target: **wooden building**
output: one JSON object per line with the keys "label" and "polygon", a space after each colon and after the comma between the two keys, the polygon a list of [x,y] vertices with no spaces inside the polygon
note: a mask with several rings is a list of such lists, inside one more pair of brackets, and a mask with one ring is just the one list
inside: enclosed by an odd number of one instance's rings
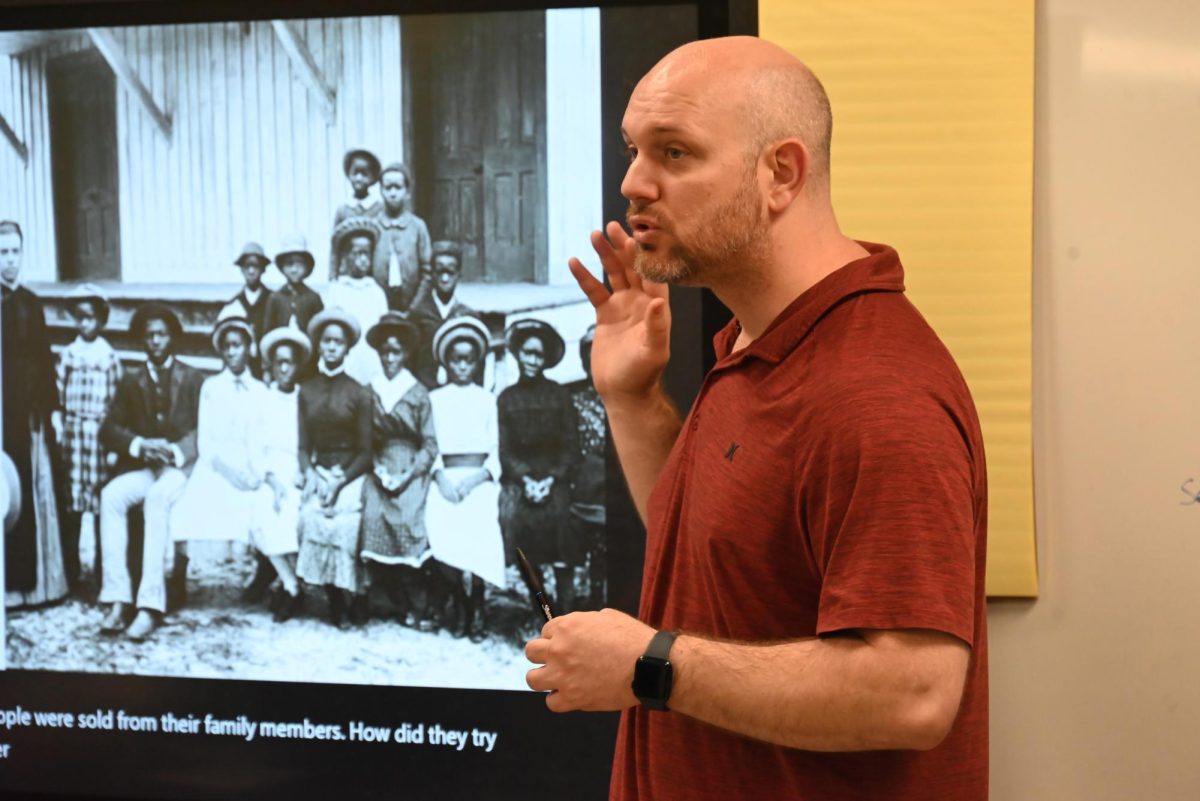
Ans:
{"label": "wooden building", "polygon": [[[365,146],[385,161],[405,160],[414,170],[416,211],[428,221],[434,237],[459,239],[467,251],[464,276],[471,281],[556,283],[562,276],[549,269],[552,233],[548,212],[556,191],[547,173],[548,128],[576,148],[579,159],[598,158],[598,27],[594,10],[445,16],[354,18],[97,29],[0,35],[0,167],[6,190],[0,211],[20,220],[29,233],[28,268],[39,280],[228,281],[226,267],[245,239],[259,239],[268,247],[293,230],[305,233],[318,249],[326,242],[334,208],[350,195],[340,164],[347,148]],[[598,179],[582,167],[569,169],[573,205],[598,206]],[[589,119],[571,93],[597,105]]]}
{"label": "wooden building", "polygon": [[[405,160],[414,172],[414,211],[428,222],[432,237],[458,240],[464,248],[464,281],[473,284],[523,284],[527,292],[499,291],[490,311],[501,316],[567,304],[565,257],[587,247],[587,233],[600,224],[599,24],[596,10],[415,17],[377,17],[143,26],[0,35],[0,218],[18,219],[26,233],[23,276],[54,296],[44,282],[101,281],[120,299],[171,298],[198,331],[207,326],[220,299],[231,296],[240,278],[231,262],[246,240],[258,240],[270,254],[289,232],[304,233],[319,263],[312,279],[318,286],[328,273],[329,234],[335,209],[351,196],[341,161],[351,147],[367,147],[385,163]],[[472,290],[486,305],[491,294]]]}

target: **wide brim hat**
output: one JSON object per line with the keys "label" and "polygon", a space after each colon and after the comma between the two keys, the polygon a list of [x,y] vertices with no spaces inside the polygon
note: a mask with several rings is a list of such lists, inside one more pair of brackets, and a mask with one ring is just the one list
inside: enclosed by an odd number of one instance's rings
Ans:
{"label": "wide brim hat", "polygon": [[218,319],[214,326],[211,339],[214,350],[221,353],[221,339],[228,330],[238,330],[245,334],[248,343],[253,351],[256,336],[253,326],[246,317],[238,315],[230,315]]}
{"label": "wide brim hat", "polygon": [[374,181],[378,181],[382,173],[381,163],[377,156],[372,152],[362,148],[357,148],[347,151],[343,159],[343,173],[348,176],[352,160],[358,157],[364,158],[370,166],[373,172]]}
{"label": "wide brim hat", "polygon": [[310,321],[307,327],[307,335],[314,349],[319,342],[321,333],[326,326],[331,323],[337,323],[343,326],[349,335],[348,347],[352,347],[358,342],[362,335],[361,328],[356,318],[344,309],[337,307],[325,309],[315,315]]}
{"label": "wide brim hat", "polygon": [[285,343],[292,344],[301,352],[296,361],[299,365],[307,362],[312,352],[312,345],[306,334],[292,324],[273,329],[262,338],[260,350],[265,360],[272,361],[273,350],[277,345]]}
{"label": "wide brim hat", "polygon": [[147,322],[156,319],[164,320],[167,324],[173,339],[180,337],[183,332],[182,324],[174,311],[163,304],[156,302],[142,303],[133,313],[130,322],[129,331],[136,336],[141,337]]}
{"label": "wide brim hat", "polygon": [[380,238],[382,230],[377,221],[372,218],[363,216],[353,216],[345,219],[334,228],[331,236],[332,250],[340,263],[341,249],[341,244],[346,238],[357,234],[369,237],[371,241],[373,250]]}
{"label": "wide brim hat", "polygon": [[72,291],[69,297],[70,303],[89,302],[93,304],[98,318],[102,326],[107,324],[110,311],[110,304],[106,295],[100,287],[92,283],[88,282],[77,285]]}
{"label": "wide brim hat", "polygon": [[432,339],[432,352],[438,363],[443,366],[447,365],[447,352],[451,344],[460,339],[469,339],[477,345],[480,360],[484,358],[490,349],[490,331],[482,321],[472,316],[465,316],[450,317],[437,328]]}
{"label": "wide brim hat", "polygon": [[250,261],[256,261],[264,268],[271,263],[271,259],[265,254],[265,250],[259,243],[251,241],[245,244],[240,253],[233,263],[238,266],[244,266],[245,262]]}
{"label": "wide brim hat", "polygon": [[281,262],[286,257],[292,255],[299,255],[304,256],[307,264],[306,277],[311,274],[315,266],[315,259],[308,246],[306,238],[302,235],[296,234],[285,238],[274,260],[276,266],[282,270]]}
{"label": "wide brim hat", "polygon": [[513,323],[506,329],[505,336],[506,347],[515,358],[523,343],[531,336],[538,336],[545,348],[545,356],[544,369],[552,368],[561,362],[565,351],[565,343],[561,336],[552,326],[540,320],[532,319],[524,319]]}
{"label": "wide brim hat", "polygon": [[398,337],[410,355],[415,355],[420,343],[420,329],[416,324],[407,314],[397,311],[388,311],[368,331],[366,336],[367,342],[374,350],[379,350],[387,339],[392,336]]}

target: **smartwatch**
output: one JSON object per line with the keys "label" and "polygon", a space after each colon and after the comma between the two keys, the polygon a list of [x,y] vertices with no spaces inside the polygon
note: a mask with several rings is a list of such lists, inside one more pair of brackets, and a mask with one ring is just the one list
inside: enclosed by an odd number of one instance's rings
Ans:
{"label": "smartwatch", "polygon": [[656,632],[645,653],[636,661],[632,688],[633,692],[643,706],[653,710],[664,711],[668,710],[667,703],[672,688],[673,668],[667,656],[678,634],[666,630]]}

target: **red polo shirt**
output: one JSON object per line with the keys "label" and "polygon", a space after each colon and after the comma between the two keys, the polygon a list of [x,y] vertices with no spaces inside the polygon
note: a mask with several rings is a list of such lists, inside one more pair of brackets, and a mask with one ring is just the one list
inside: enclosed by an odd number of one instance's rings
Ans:
{"label": "red polo shirt", "polygon": [[972,645],[972,657],[959,714],[947,739],[934,750],[821,753],[779,747],[732,734],[678,714],[633,708],[622,717],[610,794],[621,801],[717,799],[914,800],[987,801],[987,687],[984,577],[986,542],[986,475],[981,432],[969,391],[949,352],[903,293],[903,269],[890,247],[863,243],[871,254],[836,271],[800,296],[750,345],[735,354],[736,321],[715,337],[718,362],[707,378],[649,500],[647,545],[640,618],[654,626],[749,642],[819,636],[842,630],[916,628],[944,631]]}

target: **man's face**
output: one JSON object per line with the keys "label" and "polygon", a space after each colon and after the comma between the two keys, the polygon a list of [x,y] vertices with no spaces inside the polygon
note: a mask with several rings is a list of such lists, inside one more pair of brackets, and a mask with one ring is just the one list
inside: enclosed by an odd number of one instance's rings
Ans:
{"label": "man's face", "polygon": [[364,197],[373,181],[373,174],[370,163],[364,158],[360,157],[355,157],[352,161],[348,173],[348,177],[356,196]]}
{"label": "man's face", "polygon": [[447,365],[448,375],[452,383],[462,386],[472,382],[479,363],[479,355],[475,345],[471,340],[461,339],[454,342],[449,346],[447,354]]}
{"label": "man's face", "polygon": [[533,335],[525,339],[518,351],[517,357],[522,375],[527,378],[534,378],[541,375],[545,364],[545,347],[540,337]]}
{"label": "man's face", "polygon": [[397,212],[402,208],[409,195],[409,191],[406,179],[403,173],[393,170],[384,173],[381,180],[381,192],[385,204],[390,211]]}
{"label": "man's face", "polygon": [[297,355],[295,346],[285,342],[276,346],[272,354],[271,363],[272,374],[274,382],[279,389],[285,392],[290,392],[294,388],[297,369]]}
{"label": "man's face", "polygon": [[281,271],[290,284],[298,284],[302,282],[306,276],[307,272],[307,264],[304,258],[299,254],[293,254],[284,257],[278,264]]}
{"label": "man's face", "polygon": [[633,92],[623,122],[623,133],[631,161],[620,190],[630,203],[626,219],[639,248],[634,266],[642,276],[656,281],[686,284],[708,284],[714,276],[759,256],[767,243],[768,225],[756,176],[756,161],[750,152],[749,133],[736,107],[721,93],[713,91],[695,70],[649,76]]}
{"label": "man's face", "polygon": [[246,259],[239,265],[244,279],[245,284],[249,289],[254,290],[260,286],[261,278],[265,269],[265,265],[260,261],[256,259]]}
{"label": "man's face", "polygon": [[223,333],[220,341],[222,358],[227,368],[236,375],[240,375],[245,370],[249,353],[249,342],[244,332],[237,329],[228,329]]}
{"label": "man's face", "polygon": [[22,258],[22,238],[14,232],[0,233],[0,273],[7,282],[14,283],[19,276]]}
{"label": "man's face", "polygon": [[144,348],[150,360],[155,364],[163,364],[170,354],[172,341],[171,331],[166,321],[161,319],[151,319],[145,323],[143,331],[143,340]]}
{"label": "man's face", "polygon": [[321,333],[318,345],[322,358],[327,368],[335,368],[343,362],[348,350],[348,337],[340,324],[335,323],[326,325]]}
{"label": "man's face", "polygon": [[78,301],[72,310],[72,315],[75,321],[77,331],[85,341],[93,341],[98,335],[100,327],[97,311],[93,302],[89,301]]}
{"label": "man's face", "polygon": [[443,254],[435,257],[433,267],[434,288],[444,300],[453,295],[459,280],[459,266],[457,258],[448,254]]}
{"label": "man's face", "polygon": [[343,273],[358,278],[366,276],[370,271],[372,259],[372,240],[366,236],[354,235],[346,246],[342,264]]}
{"label": "man's face", "polygon": [[401,340],[395,336],[389,336],[379,349],[379,355],[384,375],[390,380],[400,373],[407,360],[408,352]]}

